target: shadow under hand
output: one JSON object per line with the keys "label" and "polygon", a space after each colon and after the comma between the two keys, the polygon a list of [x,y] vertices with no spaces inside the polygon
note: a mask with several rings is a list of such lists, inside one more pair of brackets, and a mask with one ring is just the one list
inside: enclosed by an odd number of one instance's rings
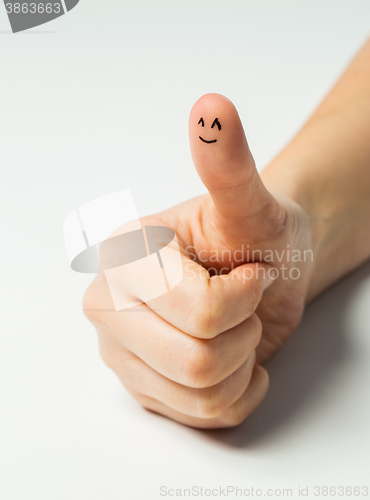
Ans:
{"label": "shadow under hand", "polygon": [[265,399],[250,417],[238,427],[230,429],[207,431],[208,437],[235,448],[250,447],[275,435],[286,427],[311,405],[319,393],[322,380],[334,377],[338,370],[343,369],[344,365],[352,362],[353,355],[346,339],[349,333],[346,328],[346,313],[357,288],[365,278],[370,277],[370,261],[331,288],[309,305],[297,330],[286,343],[265,365],[270,377],[270,389]]}

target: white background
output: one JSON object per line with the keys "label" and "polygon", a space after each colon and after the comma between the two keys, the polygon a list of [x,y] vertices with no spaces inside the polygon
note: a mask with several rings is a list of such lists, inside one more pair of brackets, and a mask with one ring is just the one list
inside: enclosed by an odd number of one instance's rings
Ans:
{"label": "white background", "polygon": [[120,189],[131,187],[140,216],[160,210],[205,191],[191,164],[187,135],[188,114],[194,101],[206,92],[221,92],[233,100],[239,111],[256,161],[261,169],[295,133],[367,37],[369,29],[370,9],[369,0],[253,1],[167,1],[84,0],[67,15],[27,33],[11,34],[4,7],[0,6],[0,199],[1,209],[0,464],[0,498],[6,500],[112,500],[160,498],[159,486],[177,487],[235,485],[244,488],[293,488],[298,499],[298,487],[308,486],[311,499],[316,485],[370,486],[367,476],[370,467],[369,394],[370,372],[370,263],[342,281],[309,307],[299,330],[267,365],[272,386],[263,404],[242,426],[232,430],[206,432],[187,428],[141,409],[99,359],[95,331],[81,313],[81,297],[91,277],[74,273],[68,267],[62,232],[63,217],[82,204]]}

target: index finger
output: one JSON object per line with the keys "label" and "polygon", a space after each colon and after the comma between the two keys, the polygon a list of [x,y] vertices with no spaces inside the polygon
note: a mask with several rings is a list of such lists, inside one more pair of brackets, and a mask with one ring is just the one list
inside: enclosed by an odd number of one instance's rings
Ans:
{"label": "index finger", "polygon": [[[148,256],[132,262],[121,265],[125,251],[129,252],[131,260],[133,248],[141,249],[140,245],[122,245],[119,238],[109,240],[100,247],[102,266],[106,275],[110,291],[117,310],[121,310],[144,302],[163,319],[187,334],[201,338],[211,338],[243,322],[254,312],[261,299],[263,292],[272,282],[271,267],[264,263],[250,263],[239,266],[227,274],[213,276],[203,267],[189,257],[185,250],[180,250],[177,237],[165,246],[162,234],[153,253],[148,247]],[[146,226],[146,232],[152,226]]]}
{"label": "index finger", "polygon": [[269,271],[271,267],[266,264],[258,263],[249,263],[237,267],[227,274],[211,276],[206,269],[186,256],[182,255],[184,274],[183,278],[179,285],[166,294],[147,302],[148,306],[164,319],[184,332],[192,336],[207,339],[213,338],[243,322],[254,313],[262,297],[263,291],[273,282],[273,277]]}

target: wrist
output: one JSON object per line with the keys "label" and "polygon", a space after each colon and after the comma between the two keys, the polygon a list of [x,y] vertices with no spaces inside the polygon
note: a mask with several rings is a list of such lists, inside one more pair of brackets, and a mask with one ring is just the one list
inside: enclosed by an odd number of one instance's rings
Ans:
{"label": "wrist", "polygon": [[347,273],[366,260],[370,253],[370,242],[369,231],[364,231],[370,217],[370,208],[367,195],[344,179],[348,170],[348,158],[343,159],[345,155],[338,154],[338,147],[330,147],[332,130],[336,128],[331,116],[309,122],[295,138],[266,168],[261,175],[267,189],[297,203],[307,216],[314,255],[314,263],[307,295],[308,302]]}

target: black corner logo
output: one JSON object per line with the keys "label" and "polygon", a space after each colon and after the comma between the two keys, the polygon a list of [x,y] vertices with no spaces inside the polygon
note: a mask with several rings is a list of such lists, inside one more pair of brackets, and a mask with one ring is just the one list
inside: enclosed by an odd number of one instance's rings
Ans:
{"label": "black corner logo", "polygon": [[74,8],[79,2],[79,0],[55,0],[51,1],[45,0],[4,0],[5,6],[13,33],[26,30],[49,22],[65,14]]}

